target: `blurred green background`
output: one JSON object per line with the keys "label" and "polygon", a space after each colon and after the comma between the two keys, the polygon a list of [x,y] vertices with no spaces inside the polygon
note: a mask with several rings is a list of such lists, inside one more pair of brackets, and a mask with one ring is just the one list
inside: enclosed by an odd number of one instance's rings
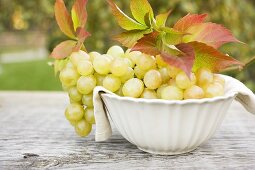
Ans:
{"label": "blurred green background", "polygon": [[[54,75],[53,68],[46,64],[52,60],[48,58],[49,53],[56,44],[63,40],[67,39],[58,28],[54,18],[54,0],[32,0],[28,1],[14,0],[0,0],[0,90],[61,90],[60,84]],[[181,17],[189,13],[209,13],[208,20],[214,22],[222,24],[229,28],[238,39],[246,43],[246,45],[240,44],[233,44],[225,45],[221,50],[229,54],[242,61],[246,61],[255,55],[255,0],[195,0],[149,0],[154,9],[154,13],[164,12],[170,9],[174,9],[168,21],[169,25],[175,22]],[[105,0],[89,0],[87,8],[88,12],[88,18],[87,29],[93,35],[84,42],[89,51],[98,51],[104,53],[112,45],[117,43],[111,40],[111,36],[121,31],[112,16]],[[232,71],[227,73],[237,78],[243,82],[255,92],[255,65],[251,64],[250,66],[241,72]],[[117,4],[126,12],[129,13],[129,0],[116,0]],[[65,0],[69,9],[74,0]]]}

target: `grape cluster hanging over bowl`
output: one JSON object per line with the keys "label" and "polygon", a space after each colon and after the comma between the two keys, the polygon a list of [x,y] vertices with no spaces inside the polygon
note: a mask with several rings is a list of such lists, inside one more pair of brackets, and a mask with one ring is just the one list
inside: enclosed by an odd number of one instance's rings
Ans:
{"label": "grape cluster hanging over bowl", "polygon": [[[216,73],[230,67],[242,68],[246,65],[217,49],[224,44],[231,42],[241,42],[234,37],[230,31],[221,25],[205,21],[208,14],[188,14],[176,22],[172,28],[165,25],[171,11],[154,16],[154,12],[147,0],[130,0],[130,7],[133,18],[129,17],[111,0],[107,1],[118,24],[126,31],[113,37],[128,49],[125,52],[121,46],[111,46],[105,55],[97,52],[87,52],[83,43],[90,34],[85,29],[87,18],[86,4],[88,0],[75,0],[70,14],[66,8],[63,0],[56,0],[55,7],[55,14],[56,20],[62,32],[70,38],[56,46],[51,54],[55,61],[54,66],[56,75],[58,75],[64,90],[69,93],[70,102],[65,111],[65,116],[80,137],[84,137],[89,134],[95,121],[93,99],[93,91],[96,86],[100,86],[115,94],[117,98],[112,94],[102,95],[103,100],[115,125],[124,137],[132,143],[136,144],[141,149],[153,153],[174,154],[187,152],[195,148],[210,137],[221,120],[213,120],[211,128],[200,125],[196,128],[202,129],[206,127],[203,140],[194,129],[177,141],[179,131],[183,131],[183,127],[186,122],[186,128],[194,128],[198,122],[193,116],[199,118],[199,108],[207,112],[211,109],[206,107],[202,104],[209,103],[209,107],[218,106],[228,108],[235,95],[226,95],[226,81],[224,77]],[[144,131],[149,130],[152,125],[150,121],[159,115],[164,133],[160,136],[147,132],[136,134],[135,129],[124,127],[125,122],[121,122],[115,115],[118,114],[128,121],[134,119],[126,117],[129,113],[128,106],[133,107],[132,113],[146,117],[147,124],[142,126]],[[168,122],[168,118],[177,114],[184,116],[182,112],[188,112],[186,104],[194,108],[198,108],[195,114],[192,113],[187,117],[191,123],[175,119]],[[137,139],[136,135],[147,135],[145,138],[156,139],[146,143]],[[116,101],[126,110],[122,112],[113,106]],[[215,110],[219,117],[224,117],[225,112]],[[140,122],[135,122],[134,127],[139,128]],[[164,139],[163,143],[159,142],[163,135],[168,139]],[[125,100],[132,100],[134,105],[130,106],[130,102]],[[191,139],[192,135],[197,135],[197,139]],[[146,113],[156,109],[155,113]],[[179,141],[183,146],[176,146]],[[153,102],[160,103],[154,107]],[[129,135],[134,134],[135,138]],[[176,106],[176,102],[181,105]],[[176,123],[176,127],[171,126]],[[170,137],[166,133],[171,133]],[[153,126],[162,126],[154,124]],[[130,133],[126,132],[132,129]],[[136,98],[144,98],[142,100]]]}

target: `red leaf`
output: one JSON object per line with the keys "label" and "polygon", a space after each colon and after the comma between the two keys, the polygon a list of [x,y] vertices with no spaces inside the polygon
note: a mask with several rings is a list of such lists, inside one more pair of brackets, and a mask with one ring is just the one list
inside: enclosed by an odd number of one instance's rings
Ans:
{"label": "red leaf", "polygon": [[71,14],[72,12],[72,18],[74,25],[75,30],[79,27],[80,27],[84,28],[86,24],[87,20],[87,12],[86,8],[87,0],[76,0],[72,8]]}
{"label": "red leaf", "polygon": [[194,25],[201,23],[203,23],[207,16],[207,14],[200,14],[202,15],[194,14],[188,14],[179,20],[177,22],[174,26],[173,28],[179,31],[184,32],[189,28]]}
{"label": "red leaf", "polygon": [[76,33],[78,40],[78,41],[75,47],[74,46],[74,51],[78,51],[82,48],[81,47],[83,44],[85,40],[89,35],[90,37],[90,33],[85,30],[84,28],[78,27]]}
{"label": "red leaf", "polygon": [[205,67],[213,71],[214,72],[218,72],[230,66],[237,65],[243,68],[244,64],[237,60],[233,58],[218,51],[214,48],[203,43],[197,42],[189,42],[191,43],[187,43],[192,46],[195,52],[195,60],[193,68],[193,71],[195,71],[200,68],[203,67]]}
{"label": "red leaf", "polygon": [[213,23],[203,23],[192,26],[186,31],[191,34],[185,37],[185,42],[189,42],[194,41],[202,42],[206,44],[215,48],[219,48],[222,45],[229,42],[241,42],[235,38],[230,31],[221,25]]}
{"label": "red leaf", "polygon": [[132,47],[131,51],[139,51],[149,55],[153,55],[155,56],[159,54],[160,54],[160,52],[158,48],[157,47],[157,38],[159,34],[158,32],[153,32],[151,33],[144,36],[144,37],[137,41],[137,42],[133,48]]}
{"label": "red leaf", "polygon": [[188,44],[183,43],[175,46],[177,47],[175,48],[179,49],[182,53],[178,54],[180,55],[175,56],[165,52],[162,52],[161,55],[164,61],[168,63],[168,64],[176,67],[182,69],[188,76],[191,73],[195,57],[195,54],[193,48]]}
{"label": "red leaf", "polygon": [[67,36],[71,38],[75,38],[73,24],[70,14],[68,12],[63,0],[56,0],[55,5],[55,15],[57,23],[62,32],[67,35]]}
{"label": "red leaf", "polygon": [[53,51],[50,56],[51,57],[57,59],[62,59],[67,57],[70,56],[71,53],[73,52],[76,45],[76,41],[71,40],[67,40],[67,41],[62,42],[56,46],[53,50]]}

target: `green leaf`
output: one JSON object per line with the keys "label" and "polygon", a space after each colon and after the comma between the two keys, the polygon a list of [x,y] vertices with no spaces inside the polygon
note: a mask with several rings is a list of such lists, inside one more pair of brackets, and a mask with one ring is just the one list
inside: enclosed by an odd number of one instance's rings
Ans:
{"label": "green leaf", "polygon": [[56,0],[55,5],[55,15],[57,23],[62,32],[69,37],[75,39],[75,33],[72,20],[70,14],[68,12],[63,0]]}
{"label": "green leaf", "polygon": [[143,34],[147,34],[151,32],[151,30],[147,29],[149,30],[135,30],[124,32],[120,34],[113,37],[113,39],[117,40],[119,42],[123,45],[129,48],[131,48],[136,44],[138,40],[142,38],[145,35]]}
{"label": "green leaf", "polygon": [[112,10],[112,12],[116,19],[120,27],[121,27],[126,30],[143,30],[148,28],[147,26],[139,23],[134,20],[126,15],[126,14],[121,11],[118,6],[114,3],[113,2],[112,0],[107,0],[107,1],[110,6]]}
{"label": "green leaf", "polygon": [[144,19],[147,13],[149,14],[149,17],[151,21],[154,17],[153,10],[151,6],[147,0],[131,0],[130,3],[130,7],[132,14],[137,21],[141,23],[146,25],[145,19]]}
{"label": "green leaf", "polygon": [[76,0],[73,6],[71,11],[73,23],[74,25],[74,27],[75,31],[78,27],[80,27],[84,28],[86,24],[87,20],[87,13],[86,8],[87,0]]}
{"label": "green leaf", "polygon": [[181,43],[184,36],[185,34],[186,36],[186,33],[180,32],[172,28],[166,27],[162,27],[161,30],[163,31],[162,34],[162,40],[165,44],[174,45],[179,44]]}
{"label": "green leaf", "polygon": [[172,10],[169,10],[168,12],[160,14],[156,16],[156,23],[157,27],[165,27],[166,22],[168,17],[170,14]]}
{"label": "green leaf", "polygon": [[199,68],[204,67],[205,67],[213,71],[214,72],[218,72],[225,69],[230,66],[236,65],[242,67],[244,66],[244,64],[237,60],[233,58],[218,51],[214,48],[203,43],[199,42],[189,42],[191,43],[187,43],[192,46],[195,52],[195,60],[193,68],[193,71],[197,71]]}
{"label": "green leaf", "polygon": [[62,59],[67,57],[71,55],[70,54],[74,51],[75,45],[76,47],[77,42],[72,40],[66,40],[68,41],[64,41],[59,44],[54,48],[52,54],[51,52],[50,57],[57,59]]}

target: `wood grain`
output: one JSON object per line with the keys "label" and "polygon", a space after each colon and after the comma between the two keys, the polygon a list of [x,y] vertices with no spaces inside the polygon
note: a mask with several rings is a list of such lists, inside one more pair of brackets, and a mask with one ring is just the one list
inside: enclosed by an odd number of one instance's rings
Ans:
{"label": "wood grain", "polygon": [[0,92],[0,169],[191,169],[255,169],[255,116],[248,113],[237,103],[233,103],[225,120],[212,139],[191,153],[177,156],[161,156],[144,153],[128,142],[115,130],[111,139],[105,142],[95,143],[93,132],[88,138],[80,138],[76,136],[73,129],[65,119],[63,112],[67,103],[67,98],[66,94],[59,92]]}

